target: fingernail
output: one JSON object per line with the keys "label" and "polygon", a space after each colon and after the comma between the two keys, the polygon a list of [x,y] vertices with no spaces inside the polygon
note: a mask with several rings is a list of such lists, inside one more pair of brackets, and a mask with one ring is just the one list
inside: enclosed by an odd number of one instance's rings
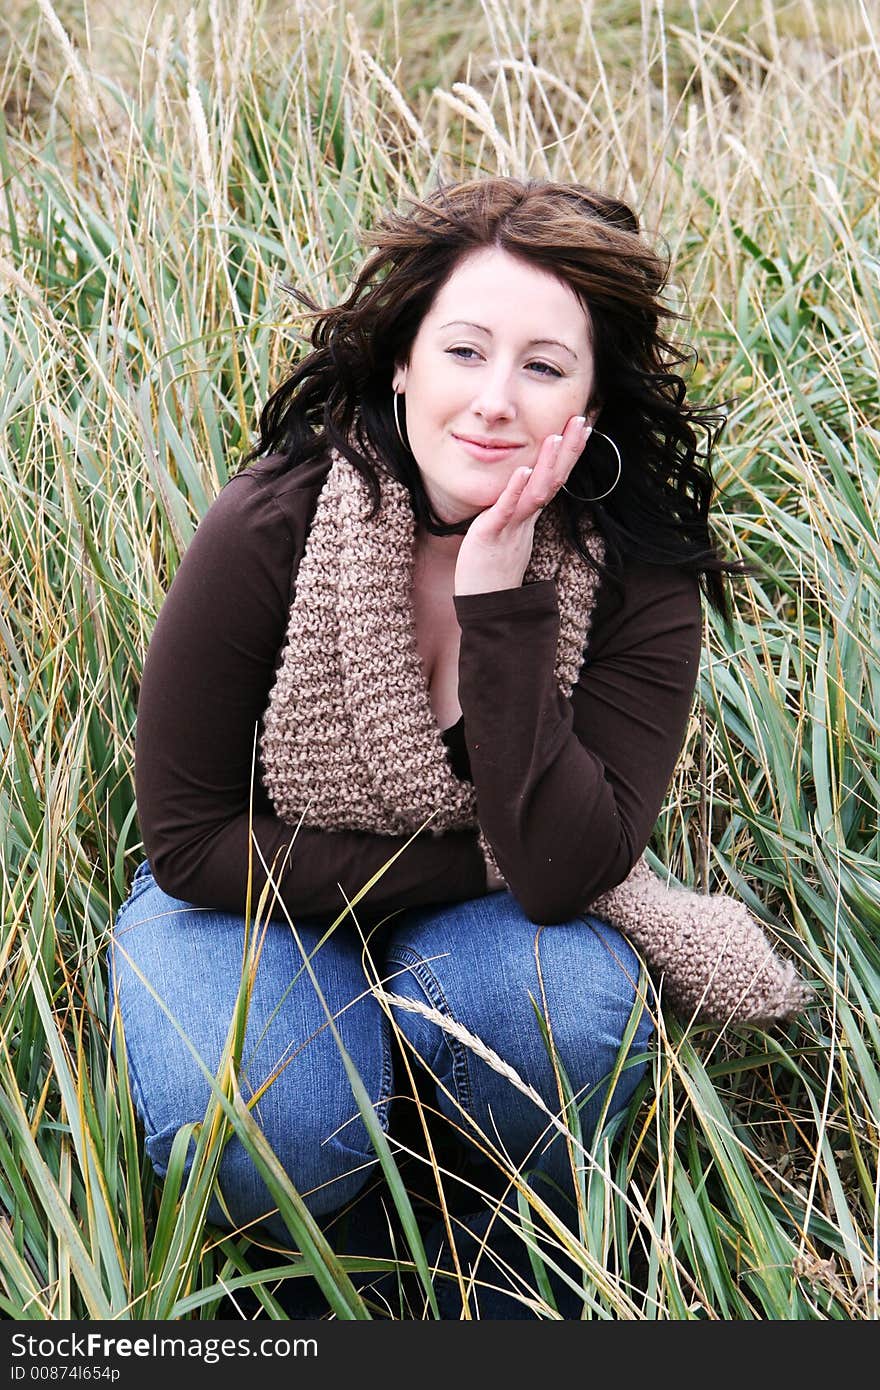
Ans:
{"label": "fingernail", "polygon": [[562,443],[563,436],[559,434],[553,434],[551,438],[555,449],[558,450]]}

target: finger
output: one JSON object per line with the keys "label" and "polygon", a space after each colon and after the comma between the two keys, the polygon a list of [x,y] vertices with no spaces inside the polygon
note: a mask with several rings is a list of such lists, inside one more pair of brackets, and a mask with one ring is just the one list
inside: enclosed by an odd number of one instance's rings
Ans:
{"label": "finger", "polygon": [[511,476],[496,505],[501,511],[502,524],[505,524],[515,516],[519,508],[520,502],[530,484],[535,469],[524,467],[517,468]]}
{"label": "finger", "polygon": [[523,466],[513,472],[495,503],[480,515],[473,525],[477,532],[487,537],[499,533],[514,520],[523,520],[517,514],[521,498],[530,480],[533,469]]}
{"label": "finger", "polygon": [[535,469],[552,470],[556,463],[564,443],[564,433],[562,434],[553,434],[545,438],[537,457]]}
{"label": "finger", "polygon": [[562,438],[562,443],[554,459],[554,471],[558,485],[564,482],[582,454],[591,431],[583,416],[574,416],[567,423]]}
{"label": "finger", "polygon": [[[511,494],[506,491],[502,496],[508,504],[513,499],[513,510],[505,514],[505,521],[512,519],[521,522],[528,520],[549,503],[556,495],[579,459],[591,431],[583,416],[569,417],[562,434],[549,435],[544,439],[530,477],[526,475],[524,486],[518,486]],[[508,489],[516,476],[514,474],[508,484]]]}
{"label": "finger", "polygon": [[534,502],[541,506],[546,506],[563,486],[580,458],[590,433],[590,427],[586,425],[583,417],[571,417],[567,422],[563,434],[550,436],[546,441],[546,451],[542,448],[535,471],[536,475],[532,486],[527,493],[524,500],[528,503]]}
{"label": "finger", "polygon": [[548,480],[556,490],[568,475],[582,452],[590,431],[582,416],[569,418],[561,435],[555,434],[546,438],[539,453],[535,468],[536,477],[533,492],[539,492]]}
{"label": "finger", "polygon": [[559,458],[564,447],[564,435],[549,435],[543,442],[530,479],[520,495],[520,518],[543,508],[553,497],[558,489]]}

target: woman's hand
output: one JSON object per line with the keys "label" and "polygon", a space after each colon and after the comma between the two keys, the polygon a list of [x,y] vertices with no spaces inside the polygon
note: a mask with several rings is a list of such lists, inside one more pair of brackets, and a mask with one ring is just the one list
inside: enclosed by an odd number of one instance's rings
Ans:
{"label": "woman's hand", "polygon": [[551,501],[568,477],[584,448],[590,431],[582,416],[568,419],[563,435],[550,435],[543,441],[534,469],[520,468],[515,470],[498,499],[472,522],[461,544],[455,570],[454,591],[458,595],[520,587],[531,556],[536,522],[541,510]]}

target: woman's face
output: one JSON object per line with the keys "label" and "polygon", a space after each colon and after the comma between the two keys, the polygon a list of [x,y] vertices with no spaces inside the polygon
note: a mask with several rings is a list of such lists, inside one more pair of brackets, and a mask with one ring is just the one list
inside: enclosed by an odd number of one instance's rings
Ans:
{"label": "woman's face", "polygon": [[541,444],[549,434],[561,434],[570,417],[585,413],[593,383],[593,358],[588,313],[566,282],[497,248],[485,248],[463,257],[440,290],[414,338],[408,363],[397,366],[392,384],[405,395],[406,433],[434,511],[445,522],[459,522],[494,504],[517,466],[534,466]]}

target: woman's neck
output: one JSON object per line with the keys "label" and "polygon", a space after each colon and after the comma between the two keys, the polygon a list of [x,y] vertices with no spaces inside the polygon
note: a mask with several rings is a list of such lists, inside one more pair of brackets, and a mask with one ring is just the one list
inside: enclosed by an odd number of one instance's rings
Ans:
{"label": "woman's neck", "polygon": [[445,568],[454,571],[463,537],[462,535],[436,536],[420,528],[416,535],[415,549],[417,561],[439,570]]}

